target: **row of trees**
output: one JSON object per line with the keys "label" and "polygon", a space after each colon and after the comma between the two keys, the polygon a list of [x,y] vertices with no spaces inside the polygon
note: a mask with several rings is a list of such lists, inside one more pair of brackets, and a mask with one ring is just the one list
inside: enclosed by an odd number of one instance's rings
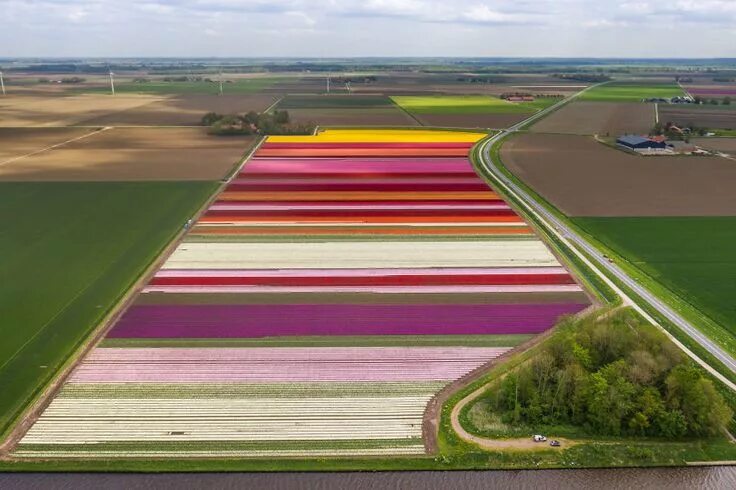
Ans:
{"label": "row of trees", "polygon": [[71,77],[64,77],[60,79],[56,79],[54,80],[44,77],[38,79],[38,83],[55,83],[70,84],[74,84],[85,83],[86,79],[80,77],[75,76]]}
{"label": "row of trees", "polygon": [[655,328],[642,322],[633,314],[625,310],[601,320],[565,320],[559,331],[535,357],[507,376],[490,397],[492,409],[500,413],[503,421],[509,424],[521,424],[535,427],[564,424],[580,426],[597,435],[630,435],[675,438],[685,436],[707,436],[717,434],[731,420],[732,412],[710,380]]}
{"label": "row of trees", "polygon": [[728,96],[724,97],[719,103],[719,100],[714,98],[709,100],[707,100],[700,96],[693,97],[693,102],[696,104],[703,104],[720,105],[718,104],[727,105],[731,105],[732,101],[732,98]]}
{"label": "row of trees", "polygon": [[591,83],[599,83],[612,80],[610,76],[603,74],[579,73],[572,73],[568,74],[554,74],[551,76],[564,80],[568,80],[584,82]]}
{"label": "row of trees", "polygon": [[316,126],[316,123],[300,124],[292,123],[288,111],[284,110],[277,110],[272,113],[259,113],[251,111],[243,115],[232,114],[228,115],[223,115],[213,112],[206,113],[202,119],[202,125],[210,127],[210,133],[224,135],[248,135],[252,134],[275,135],[296,135],[313,133]]}

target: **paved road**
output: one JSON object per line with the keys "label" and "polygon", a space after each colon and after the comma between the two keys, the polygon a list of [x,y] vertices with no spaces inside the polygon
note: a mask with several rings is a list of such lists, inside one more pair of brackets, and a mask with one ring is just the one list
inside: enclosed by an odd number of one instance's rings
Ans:
{"label": "paved road", "polygon": [[[572,96],[487,140],[482,145],[480,151],[482,165],[488,170],[507,192],[514,197],[554,235],[571,250],[584,263],[623,299],[624,303],[630,305],[652,323],[661,328],[657,321],[644,311],[641,304],[631,298],[606,276],[605,271],[636,294],[641,300],[675,325],[720,361],[731,371],[736,373],[736,360],[703,334],[692,324],[631,277],[621,268],[607,259],[604,255],[539,202],[506,176],[499,168],[498,162],[493,161],[490,151],[493,144],[507,137],[526,125],[544,117],[550,112],[569,102],[585,91]],[[719,373],[670,334],[663,329],[664,333],[693,359],[736,392],[736,385]],[[581,251],[588,255],[589,260]]]}

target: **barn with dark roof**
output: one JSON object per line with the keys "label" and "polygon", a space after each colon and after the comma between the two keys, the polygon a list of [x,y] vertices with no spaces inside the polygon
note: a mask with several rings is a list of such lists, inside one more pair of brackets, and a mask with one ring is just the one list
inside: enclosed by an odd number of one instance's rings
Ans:
{"label": "barn with dark roof", "polygon": [[617,143],[618,145],[628,149],[636,151],[643,150],[664,150],[667,146],[664,141],[659,141],[642,136],[632,135],[626,135],[618,138]]}

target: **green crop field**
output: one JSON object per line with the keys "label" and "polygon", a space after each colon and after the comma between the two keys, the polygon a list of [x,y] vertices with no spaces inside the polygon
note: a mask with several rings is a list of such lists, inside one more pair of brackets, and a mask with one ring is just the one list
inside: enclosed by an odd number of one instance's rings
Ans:
{"label": "green crop field", "polygon": [[684,95],[683,91],[676,84],[607,84],[593,88],[585,92],[580,96],[580,100],[607,102],[638,102],[645,98],[668,98]]}
{"label": "green crop field", "polygon": [[[159,80],[154,80],[143,82],[119,82],[115,84],[115,93],[139,93],[169,95],[184,94],[219,94],[219,83],[215,77],[210,81],[200,81],[170,82]],[[257,93],[279,81],[279,78],[252,78],[235,80],[229,83],[223,83],[223,94],[246,94]],[[109,86],[81,89],[85,92],[101,93],[109,93]]]}
{"label": "green crop field", "polygon": [[533,102],[514,103],[490,96],[392,96],[392,100],[406,111],[417,114],[492,114],[515,113],[530,113],[548,107],[560,99],[544,98],[537,99]]}
{"label": "green crop field", "polygon": [[215,189],[217,184],[208,182],[70,183],[37,183],[0,183],[0,310],[2,314],[0,352],[0,433],[5,431],[15,418],[137,279],[189,218]]}
{"label": "green crop field", "polygon": [[393,107],[391,100],[385,96],[348,95],[324,95],[302,96],[286,96],[278,105],[278,109],[342,109],[359,108],[364,109]]}
{"label": "green crop field", "polygon": [[644,218],[574,218],[575,222],[592,235],[677,293],[736,336],[736,255],[733,250],[736,239],[736,217],[648,217]]}

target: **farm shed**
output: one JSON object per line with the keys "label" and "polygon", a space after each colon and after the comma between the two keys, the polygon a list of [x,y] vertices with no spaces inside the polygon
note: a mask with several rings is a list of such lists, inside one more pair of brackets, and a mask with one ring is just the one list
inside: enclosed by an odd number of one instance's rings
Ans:
{"label": "farm shed", "polygon": [[664,150],[667,146],[664,141],[658,141],[645,137],[633,135],[627,135],[617,138],[617,144],[621,146],[635,151],[640,150],[657,150],[659,149]]}

